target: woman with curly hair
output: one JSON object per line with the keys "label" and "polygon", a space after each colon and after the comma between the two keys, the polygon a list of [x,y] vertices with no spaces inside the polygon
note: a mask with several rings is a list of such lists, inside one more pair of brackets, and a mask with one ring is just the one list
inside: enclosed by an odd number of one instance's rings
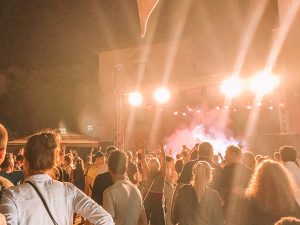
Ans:
{"label": "woman with curly hair", "polygon": [[251,225],[272,225],[282,217],[291,216],[299,218],[300,216],[300,209],[295,199],[291,181],[287,173],[281,164],[278,163],[271,160],[265,160],[258,166],[247,190],[246,191],[246,198],[240,208],[239,216],[237,216],[238,220],[236,224]]}

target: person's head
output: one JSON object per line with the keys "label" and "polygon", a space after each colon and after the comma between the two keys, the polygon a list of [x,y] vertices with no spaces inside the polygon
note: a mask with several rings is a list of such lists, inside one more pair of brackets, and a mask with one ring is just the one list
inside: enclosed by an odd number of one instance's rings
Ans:
{"label": "person's head", "polygon": [[12,172],[14,169],[14,164],[13,155],[10,153],[6,153],[5,158],[4,156],[4,160],[0,166],[2,172],[3,171],[8,172]]}
{"label": "person's head", "polygon": [[264,209],[268,213],[272,213],[276,212],[276,215],[281,216],[289,212],[293,212],[297,207],[297,203],[295,199],[294,194],[292,187],[291,181],[287,173],[281,164],[271,160],[265,160],[258,166],[252,178],[248,188],[246,191],[246,195],[256,201],[260,207]]}
{"label": "person's head", "polygon": [[25,155],[17,155],[16,160],[16,165],[21,168],[23,166],[24,156]]}
{"label": "person's head", "polygon": [[165,156],[166,166],[168,168],[173,168],[174,166],[174,159],[170,156]]}
{"label": "person's head", "polygon": [[101,165],[105,163],[105,157],[104,153],[103,153],[100,151],[98,151],[94,156],[94,163],[97,167],[97,165]]}
{"label": "person's head", "polygon": [[198,152],[195,148],[194,151],[193,149],[190,156],[190,160],[197,160],[198,158]]}
{"label": "person's head", "polygon": [[227,165],[229,165],[233,163],[237,163],[241,161],[242,156],[242,152],[240,148],[234,145],[229,145],[231,146],[228,146],[226,150],[225,157]]}
{"label": "person's head", "polygon": [[247,152],[242,153],[242,163],[253,171],[255,170],[256,166],[256,160],[255,155],[251,152],[247,151]]}
{"label": "person's head", "polygon": [[148,165],[149,173],[151,174],[155,174],[160,171],[160,163],[158,159],[159,158],[153,157],[151,158],[150,158],[147,164]]}
{"label": "person's head", "polygon": [[184,166],[184,161],[181,159],[177,159],[175,163],[175,172],[176,170],[177,174],[180,174],[181,173]]}
{"label": "person's head", "polygon": [[131,151],[127,151],[126,153],[128,158],[128,161],[132,161],[133,159],[133,155]]}
{"label": "person's head", "polygon": [[212,161],[213,155],[213,146],[208,142],[205,142],[201,143],[198,147],[198,158],[201,159],[206,160],[210,162]]}
{"label": "person's head", "polygon": [[219,156],[217,155],[213,155],[212,162],[217,165],[219,164]]}
{"label": "person's head", "polygon": [[79,156],[76,160],[76,164],[75,162],[76,168],[74,169],[80,171],[84,172],[84,162],[83,161]]}
{"label": "person's head", "polygon": [[188,160],[189,152],[187,150],[183,150],[181,154],[181,156],[185,162]]}
{"label": "person's head", "polygon": [[115,151],[113,150],[117,150],[119,149],[115,146],[108,146],[106,149],[106,156],[109,157],[110,152]]}
{"label": "person's head", "polygon": [[128,162],[127,155],[123,152],[119,150],[113,150],[115,151],[111,151],[108,160],[108,168],[110,173],[114,175],[124,175],[127,170],[127,164]]}
{"label": "person's head", "polygon": [[200,161],[196,163],[193,168],[193,184],[197,197],[198,201],[200,202],[206,188],[211,179],[211,169],[209,164],[205,161]]}
{"label": "person's head", "polygon": [[0,122],[0,166],[4,160],[6,154],[6,150],[8,139],[8,134],[6,129]]}
{"label": "person's head", "polygon": [[284,162],[288,162],[290,161],[295,162],[297,158],[297,152],[295,148],[291,146],[285,146],[281,147],[279,151],[280,153],[280,157],[283,163]]}
{"label": "person's head", "polygon": [[57,164],[59,156],[60,144],[60,138],[57,133],[50,130],[44,132],[38,133],[31,136],[28,140],[25,146],[24,153],[24,172],[28,175],[36,174],[41,173],[47,173]]}
{"label": "person's head", "polygon": [[275,152],[273,155],[274,161],[278,162],[282,162],[281,161],[280,153],[279,152]]}
{"label": "person's head", "polygon": [[296,218],[292,217],[283,217],[273,225],[300,225],[300,220]]}

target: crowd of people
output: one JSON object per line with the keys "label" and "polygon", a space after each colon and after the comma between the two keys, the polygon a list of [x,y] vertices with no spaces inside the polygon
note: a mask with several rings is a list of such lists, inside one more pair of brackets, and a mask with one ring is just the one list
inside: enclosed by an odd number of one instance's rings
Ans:
{"label": "crowd of people", "polygon": [[105,151],[99,151],[94,154],[89,154],[85,162],[75,151],[66,152],[66,148],[61,145],[60,135],[52,130],[43,131],[30,137],[25,146],[16,156],[6,151],[8,136],[5,127],[0,124],[0,225],[73,224],[76,218],[81,218],[80,224],[109,225],[113,224],[120,225],[241,225],[300,225],[300,168],[298,162],[296,149],[291,146],[283,146],[272,156],[257,155],[233,145],[228,146],[224,158],[220,155],[214,155],[213,146],[207,142],[197,144],[190,150],[185,145],[175,159],[166,155],[163,142],[152,153],[146,154],[146,144],[140,149],[135,152],[120,150],[113,146],[107,147]]}

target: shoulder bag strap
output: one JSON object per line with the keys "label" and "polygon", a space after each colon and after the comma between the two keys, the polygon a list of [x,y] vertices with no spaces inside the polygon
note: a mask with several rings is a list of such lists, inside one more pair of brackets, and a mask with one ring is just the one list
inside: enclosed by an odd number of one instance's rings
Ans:
{"label": "shoulder bag strap", "polygon": [[147,198],[149,193],[153,186],[157,176],[155,176],[153,180],[146,193],[143,199],[143,204]]}
{"label": "shoulder bag strap", "polygon": [[35,190],[42,202],[48,214],[53,222],[54,225],[58,225],[56,221],[54,219],[47,205],[45,200],[38,189],[32,182],[28,181],[24,182],[27,183],[31,185]]}

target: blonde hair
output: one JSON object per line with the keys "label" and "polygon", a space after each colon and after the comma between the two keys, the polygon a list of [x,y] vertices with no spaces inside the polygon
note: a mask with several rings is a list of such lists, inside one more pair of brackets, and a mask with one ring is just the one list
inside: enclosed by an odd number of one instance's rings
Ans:
{"label": "blonde hair", "polygon": [[200,202],[204,194],[204,192],[207,186],[210,181],[211,177],[211,168],[209,164],[207,162],[203,161],[200,161],[194,165],[193,170],[193,174],[194,178],[193,182],[193,186],[195,190],[198,201],[199,202]]}
{"label": "blonde hair", "polygon": [[160,163],[158,159],[153,157],[154,158],[151,158],[148,162],[148,166],[149,172],[150,174],[154,174],[160,171]]}
{"label": "blonde hair", "polygon": [[297,209],[297,204],[294,196],[294,192],[292,186],[292,182],[290,179],[288,174],[282,165],[278,163],[271,160],[265,160],[258,166],[252,178],[249,186],[246,192],[246,196],[255,199],[262,209],[263,209],[267,212],[280,215],[279,216],[284,215],[288,212],[293,212]]}

